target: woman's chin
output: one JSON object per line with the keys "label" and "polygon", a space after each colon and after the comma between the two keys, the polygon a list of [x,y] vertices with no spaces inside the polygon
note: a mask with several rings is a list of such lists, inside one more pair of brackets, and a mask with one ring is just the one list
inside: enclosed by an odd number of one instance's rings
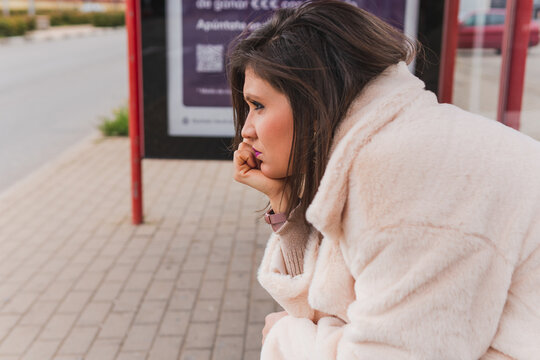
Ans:
{"label": "woman's chin", "polygon": [[262,162],[260,166],[260,169],[263,174],[264,175],[269,178],[274,179],[282,179],[285,175],[280,172],[276,171],[270,166],[269,167],[266,163]]}

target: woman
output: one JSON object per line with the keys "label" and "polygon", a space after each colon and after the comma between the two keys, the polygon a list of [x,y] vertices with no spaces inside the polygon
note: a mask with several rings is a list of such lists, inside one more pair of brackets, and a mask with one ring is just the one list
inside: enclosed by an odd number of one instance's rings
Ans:
{"label": "woman", "polygon": [[268,195],[271,209],[264,215],[274,231],[267,244],[258,275],[259,282],[286,311],[267,315],[260,359],[539,359],[540,351],[540,143],[505,126],[447,104],[438,104],[434,94],[424,89],[424,83],[409,72],[406,64],[413,58],[415,47],[400,33],[370,14],[339,1],[312,1],[294,9],[278,10],[269,23],[239,38],[229,55],[229,74],[235,117],[235,179]]}

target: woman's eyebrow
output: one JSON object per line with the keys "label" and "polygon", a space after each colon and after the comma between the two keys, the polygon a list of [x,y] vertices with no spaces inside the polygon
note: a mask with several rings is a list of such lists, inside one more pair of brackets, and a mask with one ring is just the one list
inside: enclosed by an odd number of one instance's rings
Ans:
{"label": "woman's eyebrow", "polygon": [[257,99],[258,97],[249,93],[244,93],[244,99],[247,101],[253,101]]}

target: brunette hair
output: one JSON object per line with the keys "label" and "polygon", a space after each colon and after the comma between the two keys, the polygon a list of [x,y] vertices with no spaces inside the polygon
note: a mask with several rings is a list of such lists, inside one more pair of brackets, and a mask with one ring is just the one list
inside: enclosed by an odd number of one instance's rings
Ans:
{"label": "brunette hair", "polygon": [[417,44],[396,29],[370,13],[344,2],[336,0],[316,0],[306,2],[295,8],[285,8],[276,11],[268,22],[254,30],[246,30],[233,42],[228,54],[227,71],[232,94],[232,104],[234,112],[235,135],[232,145],[234,151],[243,140],[240,134],[250,109],[244,100],[243,91],[246,67],[252,68],[256,75],[287,96],[293,113],[293,142],[286,173],[293,172],[284,182],[288,190],[288,214],[298,205],[301,217],[306,225],[305,213],[316,193],[325,170],[334,133],[353,101],[368,82],[388,67],[402,61],[410,63],[416,54]]}

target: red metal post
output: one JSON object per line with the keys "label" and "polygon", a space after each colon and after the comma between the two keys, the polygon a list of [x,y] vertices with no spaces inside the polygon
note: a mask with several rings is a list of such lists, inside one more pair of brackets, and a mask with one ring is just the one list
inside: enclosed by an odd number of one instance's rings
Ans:
{"label": "red metal post", "polygon": [[452,103],[453,84],[455,61],[458,38],[458,20],[459,0],[446,0],[445,5],[443,23],[443,29],[441,55],[441,60],[439,74],[438,99],[442,103]]}
{"label": "red metal post", "polygon": [[131,176],[132,180],[131,184],[132,194],[132,221],[135,225],[142,223],[143,218],[142,209],[142,179],[141,162],[142,158],[141,153],[141,122],[142,108],[141,104],[142,98],[141,49],[140,42],[140,7],[139,0],[126,0],[126,23],[128,47],[129,83],[129,127],[131,151]]}
{"label": "red metal post", "polygon": [[505,30],[503,38],[501,75],[500,80],[498,109],[497,120],[519,131],[520,123],[520,116],[524,83],[526,60],[530,34],[530,25],[533,1],[531,0],[507,0],[506,11]]}

